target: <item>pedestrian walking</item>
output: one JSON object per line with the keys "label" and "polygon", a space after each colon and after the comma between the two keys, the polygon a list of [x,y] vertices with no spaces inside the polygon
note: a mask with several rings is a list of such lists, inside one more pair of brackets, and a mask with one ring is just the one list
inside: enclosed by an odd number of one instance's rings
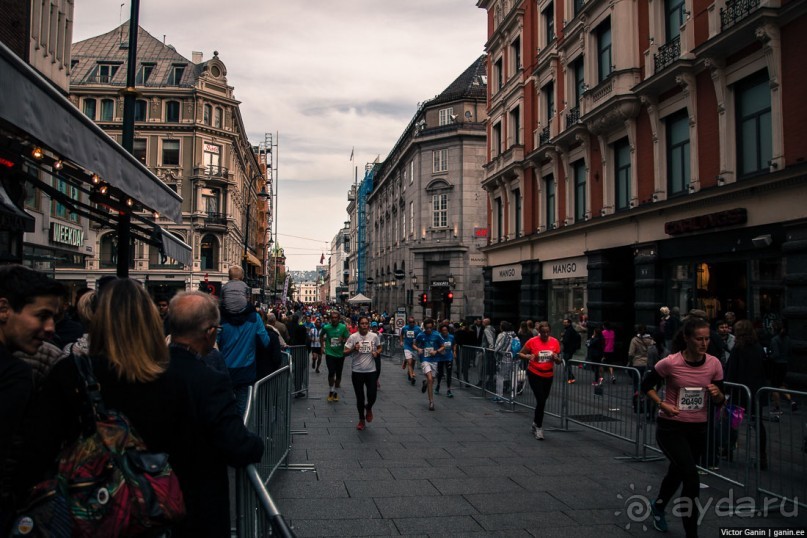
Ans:
{"label": "pedestrian walking", "polygon": [[551,330],[548,321],[541,321],[538,325],[539,335],[528,340],[524,347],[517,353],[521,359],[528,361],[527,379],[536,399],[532,429],[533,434],[536,440],[544,440],[543,420],[546,401],[549,397],[554,375],[554,364],[562,364],[560,344],[558,340],[550,336]]}
{"label": "pedestrian walking", "polygon": [[359,418],[356,428],[360,431],[365,430],[366,424],[373,421],[373,406],[377,397],[377,383],[376,358],[380,358],[382,347],[380,338],[377,333],[370,331],[370,321],[368,316],[360,316],[358,320],[358,331],[350,335],[344,345],[344,354],[350,357],[351,365],[351,378],[356,398],[356,402]]}

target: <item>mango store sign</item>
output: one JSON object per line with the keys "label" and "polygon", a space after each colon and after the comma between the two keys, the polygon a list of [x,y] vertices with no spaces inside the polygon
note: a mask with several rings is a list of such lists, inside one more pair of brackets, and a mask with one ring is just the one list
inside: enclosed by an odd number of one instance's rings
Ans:
{"label": "mango store sign", "polygon": [[587,259],[585,256],[557,260],[545,261],[542,265],[542,279],[547,280],[587,277]]}
{"label": "mango store sign", "polygon": [[492,282],[518,281],[522,279],[522,266],[520,263],[518,264],[499,266],[492,268]]}

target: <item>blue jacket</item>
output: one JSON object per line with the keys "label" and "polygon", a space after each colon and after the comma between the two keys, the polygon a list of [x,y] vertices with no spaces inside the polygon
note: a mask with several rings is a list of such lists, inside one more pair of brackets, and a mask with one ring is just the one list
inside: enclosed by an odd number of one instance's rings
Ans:
{"label": "blue jacket", "polygon": [[231,321],[223,321],[220,333],[217,338],[219,349],[230,372],[231,379],[234,386],[254,383],[256,379],[256,366],[255,361],[257,344],[267,348],[269,344],[269,336],[262,321],[256,312],[252,312],[244,319],[239,319]]}

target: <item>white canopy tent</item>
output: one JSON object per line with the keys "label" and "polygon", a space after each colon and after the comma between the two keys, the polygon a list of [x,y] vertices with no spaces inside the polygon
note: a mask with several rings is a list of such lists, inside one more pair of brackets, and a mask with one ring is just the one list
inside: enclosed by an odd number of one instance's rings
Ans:
{"label": "white canopy tent", "polygon": [[370,304],[372,303],[371,299],[360,293],[359,293],[347,301],[350,305],[366,304]]}

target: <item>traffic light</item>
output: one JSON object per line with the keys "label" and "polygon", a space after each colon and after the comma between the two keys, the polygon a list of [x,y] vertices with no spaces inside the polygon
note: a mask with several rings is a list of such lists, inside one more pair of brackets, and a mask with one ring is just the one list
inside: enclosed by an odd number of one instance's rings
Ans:
{"label": "traffic light", "polygon": [[420,296],[420,305],[425,307],[428,301],[428,297],[427,293],[422,293]]}
{"label": "traffic light", "polygon": [[452,304],[454,296],[453,291],[449,291],[444,293],[444,302],[448,305]]}

